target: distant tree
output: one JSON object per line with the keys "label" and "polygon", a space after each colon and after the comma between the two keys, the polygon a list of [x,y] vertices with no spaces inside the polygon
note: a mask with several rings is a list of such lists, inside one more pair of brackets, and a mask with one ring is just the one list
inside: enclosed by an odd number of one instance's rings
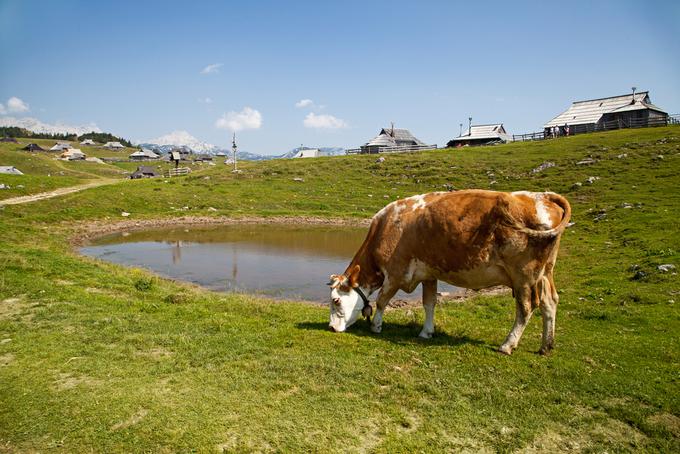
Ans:
{"label": "distant tree", "polygon": [[82,141],[86,139],[89,139],[99,143],[114,142],[119,142],[127,147],[132,147],[132,143],[123,138],[115,136],[109,133],[101,133],[91,132],[79,136],[78,140]]}

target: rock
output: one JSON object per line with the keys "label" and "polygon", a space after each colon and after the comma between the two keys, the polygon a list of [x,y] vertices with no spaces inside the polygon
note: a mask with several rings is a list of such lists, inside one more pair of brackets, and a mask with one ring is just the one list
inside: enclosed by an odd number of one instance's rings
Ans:
{"label": "rock", "polygon": [[10,189],[10,186],[3,183],[0,183],[0,189]]}
{"label": "rock", "polygon": [[634,280],[642,280],[646,278],[648,274],[641,270],[637,270],[634,275],[631,279]]}
{"label": "rock", "polygon": [[672,264],[661,264],[663,265],[659,265],[657,268],[660,272],[665,273],[676,269],[676,266]]}
{"label": "rock", "polygon": [[597,222],[603,220],[607,217],[607,213],[606,212],[602,210],[594,217],[594,221]]}
{"label": "rock", "polygon": [[623,153],[616,156],[618,157],[616,158],[620,159],[624,159],[628,157],[627,153]]}
{"label": "rock", "polygon": [[18,189],[23,189],[25,186],[21,184],[20,184],[15,187]]}
{"label": "rock", "polygon": [[123,211],[122,213],[121,211],[121,216],[124,217],[129,217],[130,215],[130,213],[128,212]]}
{"label": "rock", "polygon": [[625,209],[629,209],[633,208],[633,205],[629,203],[623,202],[625,203],[622,203],[621,207]]}
{"label": "rock", "polygon": [[381,163],[385,162],[385,158],[383,157],[379,157],[375,162],[377,163]]}
{"label": "rock", "polygon": [[656,155],[656,156],[652,158],[655,160],[663,160],[664,158],[664,156],[662,155]]}
{"label": "rock", "polygon": [[582,183],[581,182],[578,182],[574,183],[571,187],[571,189],[577,189],[581,187],[582,185]]}
{"label": "rock", "polygon": [[549,168],[554,167],[555,167],[555,163],[553,162],[546,161],[531,171],[533,173],[539,173]]}
{"label": "rock", "polygon": [[371,198],[374,196],[372,194],[368,194],[368,197]]}
{"label": "rock", "polygon": [[389,198],[389,195],[384,195],[383,198]]}
{"label": "rock", "polygon": [[210,176],[206,176],[202,178],[205,180],[209,180],[212,178]]}
{"label": "rock", "polygon": [[494,180],[490,182],[489,185],[495,185],[497,182]]}
{"label": "rock", "polygon": [[587,158],[577,162],[576,165],[591,165],[597,162],[597,161],[591,158]]}
{"label": "rock", "polygon": [[640,269],[640,265],[638,264],[634,264],[630,266],[628,270],[632,272],[632,271],[636,271]]}
{"label": "rock", "polygon": [[208,209],[206,210],[213,212],[219,211],[216,208],[212,207],[208,207]]}
{"label": "rock", "polygon": [[591,176],[586,179],[586,183],[591,184],[591,185],[596,181],[600,179],[600,177],[595,176]]}
{"label": "rock", "polygon": [[304,182],[304,179],[299,177],[295,177],[297,178],[293,178],[293,181],[298,182]]}

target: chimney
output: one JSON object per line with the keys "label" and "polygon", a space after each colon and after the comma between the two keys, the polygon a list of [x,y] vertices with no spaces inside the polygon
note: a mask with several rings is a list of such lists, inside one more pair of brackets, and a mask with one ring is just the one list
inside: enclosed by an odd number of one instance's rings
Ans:
{"label": "chimney", "polygon": [[394,122],[391,122],[391,136],[394,137]]}
{"label": "chimney", "polygon": [[471,127],[472,117],[469,117],[469,125],[468,134],[470,137],[471,133]]}
{"label": "chimney", "polygon": [[632,98],[631,105],[635,104],[635,94],[636,88],[634,85],[632,88]]}

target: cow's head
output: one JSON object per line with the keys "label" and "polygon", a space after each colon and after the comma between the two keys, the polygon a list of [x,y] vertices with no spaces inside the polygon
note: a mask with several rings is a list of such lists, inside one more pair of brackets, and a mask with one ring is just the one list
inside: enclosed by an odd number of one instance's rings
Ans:
{"label": "cow's head", "polygon": [[365,307],[364,301],[357,291],[360,266],[356,264],[349,273],[349,276],[343,275],[331,275],[329,284],[330,288],[330,319],[329,328],[335,332],[343,332],[350,326],[356,322],[360,315],[370,317],[372,309],[368,306]]}

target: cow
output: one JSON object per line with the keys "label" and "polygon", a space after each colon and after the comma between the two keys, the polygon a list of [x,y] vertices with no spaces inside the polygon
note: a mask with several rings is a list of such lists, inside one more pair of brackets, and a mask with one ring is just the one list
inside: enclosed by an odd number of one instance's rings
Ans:
{"label": "cow", "polygon": [[[509,193],[484,190],[464,190],[453,192],[437,192],[413,196],[390,203],[373,217],[367,236],[343,274],[330,276],[330,331],[343,332],[362,315],[367,318],[374,333],[381,333],[385,307],[399,289],[411,293],[422,282],[422,300],[426,318],[419,337],[430,338],[435,332],[434,318],[438,280],[460,287],[477,290],[495,286],[511,287],[516,304],[515,322],[498,352],[510,355],[516,347],[534,310],[540,306],[543,322],[542,342],[539,353],[547,354],[553,349],[556,311],[559,298],[552,278],[561,236],[568,224],[571,213],[570,203],[562,196],[551,192],[533,192],[521,191]],[[374,318],[370,320],[373,310],[367,298],[379,289]]]}

